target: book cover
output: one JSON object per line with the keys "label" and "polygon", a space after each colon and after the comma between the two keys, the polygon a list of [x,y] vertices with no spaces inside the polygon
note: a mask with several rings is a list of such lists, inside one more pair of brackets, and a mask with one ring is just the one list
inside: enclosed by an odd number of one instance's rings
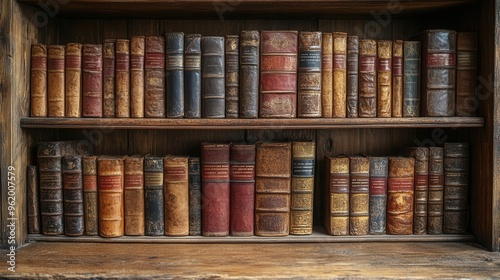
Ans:
{"label": "book cover", "polygon": [[188,157],[171,156],[167,156],[163,158],[164,164],[164,184],[165,218],[165,235],[172,236],[185,236],[189,234],[189,197],[188,174]]}
{"label": "book cover", "polygon": [[130,39],[130,116],[133,118],[144,118],[144,100],[145,96],[144,92],[145,80],[144,72],[145,50],[145,36],[132,36]]}
{"label": "book cover", "polygon": [[145,188],[144,192],[145,198],[144,197],[145,217],[145,235],[152,236],[160,236],[164,235],[164,173],[163,158],[161,157],[146,155],[144,161],[144,182]]}
{"label": "book cover", "polygon": [[189,235],[201,235],[201,211],[202,213],[201,205],[202,201],[201,186],[201,176],[200,169],[201,171],[200,161],[200,157],[188,157],[188,173],[189,195]]}
{"label": "book cover", "polygon": [[239,114],[239,35],[226,35],[225,38],[225,114],[226,118],[238,118]]}
{"label": "book cover", "polygon": [[167,105],[166,116],[169,118],[184,118],[184,41],[184,33],[180,32],[172,32],[165,35],[166,53],[166,107]]}
{"label": "book cover", "polygon": [[321,86],[322,82],[321,69],[321,64],[322,32],[303,32],[305,31],[299,33],[299,47],[298,76],[297,117],[321,117]]}
{"label": "book cover", "polygon": [[103,98],[103,117],[110,118],[114,118],[116,115],[116,97],[115,78],[116,70],[115,63],[116,65],[115,39],[105,39],[102,45],[102,52],[103,50],[102,58],[103,70],[102,68]]}
{"label": "book cover", "polygon": [[387,193],[388,173],[388,159],[385,157],[370,157],[370,162],[369,193],[369,234],[385,234],[386,232]]}
{"label": "book cover", "polygon": [[377,109],[377,80],[376,65],[377,47],[376,40],[366,39],[361,39],[359,42],[359,92],[358,100],[359,109],[358,113],[359,117],[376,117]]}
{"label": "book cover", "polygon": [[49,45],[47,48],[47,99],[48,103],[47,108],[47,117],[65,117],[65,77],[64,73],[65,69],[65,45]]}
{"label": "book cover", "polygon": [[393,40],[392,51],[392,117],[403,117],[403,40]]}
{"label": "book cover", "polygon": [[47,117],[47,46],[43,44],[33,44],[31,47],[31,61],[30,84],[30,117]]}
{"label": "book cover", "polygon": [[332,118],[333,98],[333,34],[329,32],[322,32],[322,58],[321,63],[322,75],[321,95],[322,113],[322,117],[328,118]]}
{"label": "book cover", "polygon": [[346,113],[347,117],[354,118],[358,117],[358,97],[359,65],[359,36],[348,36],[347,41],[347,71],[346,92],[347,106]]}
{"label": "book cover", "polygon": [[349,231],[350,235],[365,235],[369,234],[369,182],[370,160],[366,157],[356,156],[354,157],[350,157],[350,168],[349,211]]}
{"label": "book cover", "polygon": [[392,41],[386,40],[378,40],[377,43],[377,111],[377,117],[381,117],[388,118],[392,116]]}
{"label": "book cover", "polygon": [[163,36],[147,36],[145,46],[145,82],[144,89],[145,93],[144,108],[144,116],[148,118],[165,118],[165,41]]}
{"label": "book cover", "polygon": [[124,206],[125,210],[124,217],[125,224],[124,233],[126,235],[136,235],[141,236],[145,234],[145,217],[144,194],[144,157],[140,155],[133,155],[135,156],[125,157],[124,162]]}
{"label": "book cover", "polygon": [[347,83],[347,33],[343,32],[333,32],[333,117],[344,118],[347,116],[347,89],[346,91]]}
{"label": "book cover", "polygon": [[202,106],[201,106],[203,118],[225,118],[225,65],[224,52],[225,42],[224,37],[218,36],[202,36],[201,41],[201,67],[202,81],[201,86]]}
{"label": "book cover", "polygon": [[184,77],[184,102],[185,118],[201,118],[201,34],[185,34],[184,51],[185,66]]}
{"label": "book cover", "polygon": [[82,161],[81,156],[64,156],[62,159],[62,171],[63,187],[64,231],[65,235],[72,236],[79,236],[84,234],[84,216],[83,193],[82,170]]}
{"label": "book cover", "polygon": [[65,117],[78,118],[82,116],[82,105],[81,101],[82,97],[82,92],[81,94],[82,86],[81,76],[82,68],[82,45],[77,43],[67,43],[65,51]]}
{"label": "book cover", "polygon": [[97,156],[87,155],[82,157],[82,168],[84,204],[84,221],[85,235],[93,236],[98,234],[98,206],[97,183]]}
{"label": "book cover", "polygon": [[326,200],[325,227],[329,235],[342,236],[349,235],[349,200],[350,172],[350,158],[345,156],[331,157],[325,156],[325,196]]}
{"label": "book cover", "polygon": [[429,147],[429,181],[428,204],[428,226],[427,228],[428,234],[443,234],[443,202],[444,180],[444,156],[442,147]]}
{"label": "book cover", "polygon": [[413,234],[427,234],[428,199],[429,183],[429,149],[426,147],[411,147],[406,152],[406,156],[415,158],[414,191],[414,199],[415,203],[414,208],[414,217]]}
{"label": "book cover", "polygon": [[38,171],[36,166],[32,165],[27,167],[27,206],[28,228],[28,234],[37,234],[41,233],[40,226],[39,196]]}
{"label": "book cover", "polygon": [[239,118],[258,118],[259,100],[259,75],[260,59],[259,61],[260,53],[260,33],[256,30],[242,30],[240,36],[240,79],[239,86],[240,84],[239,95]]}
{"label": "book cover", "polygon": [[115,43],[116,52],[115,57],[116,57],[115,76],[115,94],[116,98],[115,103],[116,108],[115,110],[115,114],[117,118],[130,118],[130,109],[131,105],[130,100],[130,43],[128,39],[117,39]]}
{"label": "book cover", "polygon": [[84,44],[82,52],[82,117],[103,117],[103,58],[102,45]]}
{"label": "book cover", "polygon": [[391,157],[388,159],[389,163],[389,175],[387,201],[387,234],[404,235],[413,234],[414,199],[414,168],[415,162],[414,158],[395,157]]}
{"label": "book cover", "polygon": [[457,73],[456,96],[456,115],[466,117],[475,116],[477,108],[479,107],[476,95],[478,72],[478,40],[477,33],[471,32],[457,32]]}
{"label": "book cover", "polygon": [[103,237],[117,237],[125,235],[124,234],[124,169],[123,158],[119,157],[103,156],[99,156],[97,159],[98,183],[97,185],[98,189],[99,210],[99,235]]}
{"label": "book cover", "polygon": [[421,41],[404,41],[403,46],[403,72],[404,70],[403,79],[403,117],[419,117],[421,109],[421,96],[420,92],[421,78]]}

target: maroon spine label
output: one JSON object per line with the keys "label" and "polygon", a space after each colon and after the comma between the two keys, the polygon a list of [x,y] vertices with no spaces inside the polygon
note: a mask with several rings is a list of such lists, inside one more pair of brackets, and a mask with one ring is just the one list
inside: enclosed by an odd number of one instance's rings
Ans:
{"label": "maroon spine label", "polygon": [[379,58],[378,61],[378,70],[381,71],[391,71],[391,59],[387,58]]}
{"label": "maroon spine label", "polygon": [[402,67],[402,57],[393,57],[393,76],[402,76],[403,72]]}
{"label": "maroon spine label", "polygon": [[64,59],[48,59],[48,70],[64,70],[65,65],[64,61],[65,63]]}
{"label": "maroon spine label", "polygon": [[149,68],[164,68],[165,62],[165,55],[162,53],[146,53],[145,58],[145,66]]}
{"label": "maroon spine label", "polygon": [[342,54],[334,54],[333,57],[334,57],[333,61],[334,59],[333,65],[333,69],[346,69],[346,55]]}
{"label": "maroon spine label", "polygon": [[388,189],[392,191],[404,191],[411,192],[414,190],[413,185],[414,182],[412,177],[407,177],[405,178],[389,178],[389,180]]}
{"label": "maroon spine label", "polygon": [[111,58],[104,58],[103,64],[104,62],[103,69],[103,76],[107,77],[112,76],[114,76],[115,72],[115,60]]}
{"label": "maroon spine label", "polygon": [[229,164],[205,164],[203,165],[202,166],[202,175],[203,181],[210,180],[229,180]]}
{"label": "maroon spine label", "polygon": [[94,55],[88,54],[83,57],[85,57],[83,63],[83,68],[90,71],[94,70],[99,71],[103,70],[102,69],[102,60],[99,55]]}
{"label": "maroon spine label", "polygon": [[80,69],[81,67],[81,58],[80,56],[70,55],[66,55],[66,69]]}
{"label": "maroon spine label", "polygon": [[139,174],[135,174],[133,175],[125,175],[125,184],[124,188],[127,189],[142,189],[143,185],[144,187],[144,182],[143,175]]}
{"label": "maroon spine label", "polygon": [[375,178],[371,177],[369,181],[369,186],[370,194],[373,195],[386,195],[387,193],[387,178],[383,177],[384,178]]}
{"label": "maroon spine label", "polygon": [[360,67],[359,71],[362,72],[375,72],[375,65],[376,57],[374,56],[360,56],[360,60],[359,58],[360,63]]}
{"label": "maroon spine label", "polygon": [[443,176],[444,175],[429,175],[429,181],[430,185],[440,185],[442,186],[444,181]]}
{"label": "maroon spine label", "polygon": [[36,57],[32,57],[32,67],[31,65],[32,70],[46,70],[47,66],[47,58],[45,57],[38,57],[34,56]]}
{"label": "maroon spine label", "polygon": [[165,174],[164,174],[166,182],[167,181],[176,181],[187,180],[188,178],[188,176],[186,168],[181,166],[177,167],[173,167],[167,166],[167,168],[165,168]]}
{"label": "maroon spine label", "polygon": [[427,66],[449,66],[451,67],[456,65],[456,58],[455,54],[449,53],[445,54],[441,53],[437,53],[433,54],[428,54],[427,57]]}
{"label": "maroon spine label", "polygon": [[78,189],[81,187],[79,183],[80,183],[80,174],[64,174],[63,180],[64,184],[64,189]]}
{"label": "maroon spine label", "polygon": [[360,191],[368,191],[369,185],[369,176],[367,175],[360,175],[354,174],[356,175],[351,175],[351,190]]}
{"label": "maroon spine label", "polygon": [[118,53],[116,55],[116,71],[120,71],[127,72],[129,71],[129,56],[128,54]]}
{"label": "maroon spine label", "polygon": [[231,180],[242,180],[249,181],[254,180],[255,171],[255,167],[254,165],[236,164],[232,164],[230,172],[231,176]]}
{"label": "maroon spine label", "polygon": [[121,190],[122,188],[122,176],[120,175],[100,175],[98,179],[99,180],[98,184],[99,188],[99,190]]}
{"label": "maroon spine label", "polygon": [[131,55],[130,60],[130,69],[133,70],[142,70],[144,66],[144,56],[140,55]]}
{"label": "maroon spine label", "polygon": [[421,175],[417,174],[416,177],[415,187],[416,186],[427,186],[428,184],[428,175]]}
{"label": "maroon spine label", "polygon": [[348,192],[349,184],[349,175],[333,175],[331,176],[330,185],[330,192]]}
{"label": "maroon spine label", "polygon": [[96,191],[97,189],[97,176],[95,175],[83,175],[83,185],[84,191]]}
{"label": "maroon spine label", "polygon": [[332,69],[333,66],[332,57],[331,55],[323,55],[322,58],[322,68],[325,69]]}

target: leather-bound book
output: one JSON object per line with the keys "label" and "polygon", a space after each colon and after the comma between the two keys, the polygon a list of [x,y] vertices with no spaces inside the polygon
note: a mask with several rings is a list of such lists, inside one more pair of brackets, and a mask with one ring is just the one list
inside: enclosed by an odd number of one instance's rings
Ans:
{"label": "leather-bound book", "polygon": [[444,196],[443,205],[444,209],[443,216],[443,233],[452,234],[462,234],[467,231],[468,219],[468,203],[469,181],[468,171],[469,171],[469,143],[444,143]]}
{"label": "leather-bound book", "polygon": [[202,106],[201,106],[203,118],[225,118],[225,67],[224,52],[225,42],[224,37],[216,36],[203,36],[201,40],[201,67],[202,81],[201,86]]}
{"label": "leather-bound book", "polygon": [[266,118],[295,118],[297,109],[297,75],[298,31],[261,31],[260,66],[259,113],[259,117]]}
{"label": "leather-bound book", "polygon": [[475,116],[478,105],[477,106],[478,101],[475,95],[477,83],[478,57],[478,40],[477,33],[471,32],[457,32],[457,74],[456,97],[456,115],[466,117]]}
{"label": "leather-bound book", "polygon": [[203,236],[225,236],[229,235],[230,217],[230,177],[229,173],[230,151],[229,144],[201,143],[201,169],[203,205],[202,214],[202,232]]}
{"label": "leather-bound book", "polygon": [[429,183],[429,149],[426,147],[412,147],[406,152],[406,156],[415,158],[414,191],[414,199],[415,203],[414,208],[414,217],[413,234],[427,234],[428,199]]}
{"label": "leather-bound book", "polygon": [[201,34],[186,34],[184,43],[185,47],[184,52],[185,67],[184,78],[184,102],[185,118],[201,118]]}
{"label": "leather-bound book", "polygon": [[145,45],[145,36],[132,36],[130,39],[130,117],[135,118],[144,118],[144,78],[144,67]]}
{"label": "leather-bound book", "polygon": [[350,194],[349,211],[350,235],[365,235],[369,234],[369,182],[370,160],[366,157],[357,156],[355,157],[350,157]]}
{"label": "leather-bound book", "polygon": [[341,32],[334,32],[333,35],[333,117],[345,118],[347,114],[347,94],[346,90],[347,82],[347,33]]}
{"label": "leather-bound book", "polygon": [[164,176],[163,158],[154,156],[145,156],[144,163],[144,179],[145,189],[144,193],[145,197],[145,235],[152,236],[159,236],[164,235]]}
{"label": "leather-bound book", "polygon": [[315,142],[292,142],[292,166],[291,189],[290,222],[290,234],[301,235],[312,234],[313,228],[313,215],[314,193],[315,156],[316,152],[315,146]]}
{"label": "leather-bound book", "polygon": [[148,118],[165,118],[165,44],[164,37],[160,36],[147,36],[145,46],[145,83],[144,88],[145,92],[144,109],[144,116]]}
{"label": "leather-bound book", "polygon": [[65,117],[65,78],[64,74],[65,66],[65,46],[61,45],[49,45],[47,48],[47,95],[48,106],[47,117]]}
{"label": "leather-bound book", "polygon": [[116,108],[115,113],[116,117],[121,118],[130,118],[130,106],[131,102],[130,97],[130,43],[128,39],[117,39],[115,45],[116,43],[116,55],[115,78],[115,94],[116,98],[115,103]]}
{"label": "leather-bound book", "polygon": [[46,45],[42,44],[33,44],[31,47],[31,63],[30,86],[30,97],[31,101],[30,114],[31,117],[47,117],[47,49]]}
{"label": "leather-bound book", "polygon": [[79,236],[84,234],[84,216],[83,193],[82,170],[82,161],[81,156],[66,156],[62,158],[62,168],[63,190],[64,225],[64,234],[70,236]]}
{"label": "leather-bound book", "polygon": [[421,101],[420,86],[421,75],[420,71],[421,67],[421,41],[404,41],[403,46],[403,117],[419,117],[420,115]]}
{"label": "leather-bound book", "polygon": [[347,41],[347,73],[346,92],[347,98],[346,107],[347,105],[346,113],[347,117],[358,117],[358,98],[359,62],[359,40],[358,36],[348,36]]}
{"label": "leather-bound book", "polygon": [[201,205],[202,199],[201,190],[200,157],[188,157],[188,173],[189,195],[189,235],[201,235],[201,211],[202,213]]}
{"label": "leather-bound book", "polygon": [[239,35],[226,35],[225,38],[225,106],[225,112],[226,118],[238,118],[239,114]]}
{"label": "leather-bound book", "polygon": [[321,32],[300,32],[299,37],[299,51],[298,74],[298,78],[297,117],[321,117],[321,86],[322,82],[321,71],[321,60],[322,36]]}
{"label": "leather-bound book", "polygon": [[145,221],[144,214],[145,210],[144,205],[144,157],[140,155],[136,155],[124,158],[124,190],[125,224],[124,235],[144,235],[145,225]]}
{"label": "leather-bound book", "polygon": [[84,209],[85,235],[98,235],[98,207],[97,184],[97,156],[87,155],[82,157],[82,166],[84,205]]}
{"label": "leather-bound book", "polygon": [[82,97],[81,91],[82,87],[81,79],[82,65],[82,45],[77,43],[67,43],[65,51],[65,116],[67,117],[78,118],[82,116],[82,105],[81,101]]}
{"label": "leather-bound book", "polygon": [[103,156],[97,157],[98,183],[99,217],[99,235],[103,237],[118,237],[124,235],[124,165],[123,158],[119,157]]}
{"label": "leather-bound book", "polygon": [[82,117],[103,117],[103,75],[102,45],[84,44],[82,52]]}
{"label": "leather-bound book", "polygon": [[403,40],[394,40],[392,44],[392,117],[403,117],[403,55]]}
{"label": "leather-bound book", "polygon": [[115,46],[116,39],[105,39],[102,46],[103,54],[103,68],[102,72],[103,84],[103,117],[114,118],[116,114],[116,107],[115,103],[116,99],[115,80],[115,76],[116,70],[115,65],[116,61]]}
{"label": "leather-bound book", "polygon": [[165,212],[165,235],[172,236],[185,236],[189,234],[189,197],[188,174],[188,157],[165,156],[164,159],[164,190]]}
{"label": "leather-bound book", "polygon": [[167,33],[165,37],[166,51],[166,104],[167,108],[166,115],[169,118],[184,118],[184,33],[180,32]]}
{"label": "leather-bound book", "polygon": [[349,157],[344,156],[334,157],[325,157],[325,194],[326,200],[325,227],[329,235],[342,236],[349,235],[349,196],[350,174]]}
{"label": "leather-bound book", "polygon": [[359,94],[358,99],[359,109],[358,113],[359,117],[376,117],[377,109],[377,90],[376,65],[377,47],[376,40],[362,39],[359,42]]}
{"label": "leather-bound book", "polygon": [[28,234],[37,234],[41,233],[40,226],[39,196],[39,190],[38,177],[37,166],[30,165],[27,169],[27,209],[28,209],[27,213],[28,219]]}
{"label": "leather-bound book", "polygon": [[283,143],[276,143],[258,142],[256,149],[256,182],[255,205],[255,235],[262,236],[285,236],[289,234],[290,211],[291,175],[291,143],[287,142]]}
{"label": "leather-bound book", "polygon": [[388,159],[384,157],[370,157],[370,168],[369,191],[369,233],[373,235],[386,233],[386,223],[387,201],[388,166]]}
{"label": "leather-bound book", "polygon": [[387,118],[392,116],[392,41],[386,40],[378,40],[377,43],[377,99],[377,117],[382,117]]}
{"label": "leather-bound book", "polygon": [[434,29],[436,30],[427,30],[422,33],[420,37],[422,44],[422,63],[421,106],[421,116],[438,117],[455,116],[456,78],[456,32],[451,30]]}
{"label": "leather-bound book", "polygon": [[333,34],[328,32],[323,32],[322,35],[322,82],[321,91],[322,113],[322,117],[328,118],[332,118],[333,94]]}
{"label": "leather-bound book", "polygon": [[413,233],[414,187],[414,167],[415,163],[414,158],[392,157],[388,159],[389,161],[389,176],[387,202],[387,234],[402,235],[408,235]]}
{"label": "leather-bound book", "polygon": [[254,144],[231,144],[230,149],[230,234],[233,236],[250,236],[254,234],[254,219],[255,197],[255,168],[256,148]]}
{"label": "leather-bound book", "polygon": [[428,205],[428,221],[427,234],[443,234],[443,201],[444,179],[444,164],[443,147],[429,147],[429,182]]}
{"label": "leather-bound book", "polygon": [[240,85],[239,92],[239,118],[258,118],[259,96],[259,70],[260,62],[259,58],[260,52],[260,35],[258,30],[242,30],[240,36],[240,71],[239,75],[240,79],[239,84]]}

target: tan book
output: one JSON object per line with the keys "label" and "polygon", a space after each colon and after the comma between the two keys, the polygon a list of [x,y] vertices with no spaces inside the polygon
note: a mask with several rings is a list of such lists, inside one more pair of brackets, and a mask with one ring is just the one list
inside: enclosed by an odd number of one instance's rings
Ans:
{"label": "tan book", "polygon": [[322,40],[322,36],[321,32],[300,32],[299,37],[299,52],[298,75],[297,115],[299,117],[321,117],[321,86],[322,82],[321,73],[322,60],[321,56]]}
{"label": "tan book", "polygon": [[165,215],[165,235],[172,236],[184,236],[189,235],[189,197],[188,174],[188,157],[183,157],[167,156],[163,158],[164,164],[164,183]]}
{"label": "tan book", "polygon": [[145,220],[144,215],[145,211],[144,200],[144,157],[139,155],[124,158],[124,189],[125,227],[124,231],[125,235],[144,235],[145,231]]}
{"label": "tan book", "polygon": [[116,52],[115,75],[115,93],[116,97],[115,102],[115,116],[119,118],[129,118],[130,116],[130,57],[129,40],[125,39],[117,39],[115,48]]}
{"label": "tan book", "polygon": [[144,118],[144,66],[145,44],[145,36],[133,36],[130,40],[130,116],[133,118]]}
{"label": "tan book", "polygon": [[82,82],[81,78],[82,72],[82,45],[77,43],[69,43],[66,45],[65,56],[65,105],[65,116],[67,117],[78,118],[82,116]]}
{"label": "tan book", "polygon": [[103,45],[102,49],[103,57],[103,70],[102,74],[103,84],[103,117],[113,118],[116,114],[115,103],[115,59],[116,59],[115,52],[115,39],[105,39]]}
{"label": "tan book", "polygon": [[387,234],[404,235],[408,235],[413,233],[414,199],[414,167],[415,163],[414,158],[392,157],[389,160],[389,176],[387,202]]}
{"label": "tan book", "polygon": [[354,156],[356,157],[350,157],[350,194],[349,211],[350,235],[365,235],[369,234],[369,180],[370,160],[366,157]]}
{"label": "tan book", "polygon": [[329,235],[342,236],[349,235],[349,195],[350,173],[350,161],[349,157],[343,156],[337,157],[325,157],[325,196],[326,200],[325,227]]}
{"label": "tan book", "polygon": [[47,98],[48,102],[47,113],[47,117],[65,117],[65,79],[64,75],[65,65],[65,46],[61,45],[49,45],[47,48]]}
{"label": "tan book", "polygon": [[98,235],[98,209],[97,180],[97,156],[86,155],[82,157],[82,170],[83,182],[84,204],[84,219],[85,235]]}
{"label": "tan book", "polygon": [[382,117],[387,118],[392,116],[392,103],[391,105],[392,97],[392,61],[391,63],[392,55],[392,41],[384,40],[377,40],[377,57],[378,55],[377,64],[378,64],[377,71],[377,117]]}
{"label": "tan book", "polygon": [[393,40],[392,61],[392,117],[402,117],[403,109],[403,40]]}
{"label": "tan book", "polygon": [[428,209],[429,187],[429,149],[426,147],[412,147],[407,149],[405,156],[411,157],[415,159],[414,188],[414,210],[413,233],[416,234],[426,234],[428,225]]}
{"label": "tan book", "polygon": [[359,117],[377,117],[377,86],[376,69],[377,47],[376,40],[364,39],[359,39],[359,83],[358,88],[359,92],[358,101],[358,113]]}
{"label": "tan book", "polygon": [[103,237],[118,237],[124,235],[124,168],[123,158],[119,157],[101,156],[97,158],[98,178],[99,217],[99,235]]}
{"label": "tan book", "polygon": [[31,110],[30,117],[47,117],[47,49],[46,45],[42,44],[33,44],[31,48],[31,66],[30,89],[31,106]]}
{"label": "tan book", "polygon": [[346,101],[346,86],[347,74],[346,70],[347,64],[346,65],[347,57],[347,33],[341,32],[334,32],[333,35],[333,117],[346,118]]}
{"label": "tan book", "polygon": [[333,34],[325,32],[322,35],[322,85],[321,89],[322,111],[322,117],[328,118],[332,117],[333,93]]}

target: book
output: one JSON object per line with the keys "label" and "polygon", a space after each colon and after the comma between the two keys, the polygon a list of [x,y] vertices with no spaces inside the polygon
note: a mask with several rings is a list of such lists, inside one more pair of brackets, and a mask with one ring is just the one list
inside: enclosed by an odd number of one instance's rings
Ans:
{"label": "book", "polygon": [[261,31],[260,66],[259,110],[259,117],[264,118],[295,118],[297,109],[297,71],[298,35],[298,31]]}
{"label": "book", "polygon": [[347,85],[347,33],[343,32],[333,32],[333,117],[345,118],[347,114],[347,93],[346,89]]}
{"label": "book", "polygon": [[83,182],[84,216],[84,221],[85,235],[93,236],[94,235],[98,235],[98,206],[97,183],[97,156],[90,155],[86,155],[82,157],[82,172]]}
{"label": "book", "polygon": [[188,157],[188,173],[189,195],[189,235],[201,235],[201,215],[202,210],[201,207],[202,199],[201,188],[200,157]]}
{"label": "book", "polygon": [[254,235],[254,219],[255,197],[255,167],[256,149],[255,144],[231,144],[230,147],[230,234],[233,236],[249,236]]}
{"label": "book", "polygon": [[256,181],[255,204],[255,235],[260,236],[285,236],[289,234],[290,212],[291,174],[291,142],[276,143],[266,142],[258,142],[256,145]]}
{"label": "book", "polygon": [[321,117],[321,86],[322,82],[321,71],[321,62],[322,34],[321,32],[306,32],[304,31],[299,33],[299,49],[298,74],[297,117]]}
{"label": "book", "polygon": [[40,226],[39,196],[38,171],[36,166],[32,165],[27,167],[27,206],[28,228],[28,234],[37,234],[41,233]]}
{"label": "book", "polygon": [[103,156],[99,156],[97,159],[98,183],[99,217],[99,235],[103,237],[118,237],[124,235],[124,168],[123,158],[119,157]]}
{"label": "book", "polygon": [[419,117],[421,109],[420,83],[421,77],[421,65],[420,61],[421,57],[421,41],[404,41],[403,46],[403,114],[402,112],[403,117]]}
{"label": "book", "polygon": [[164,235],[164,174],[163,158],[161,157],[146,155],[144,159],[144,201],[145,213],[144,211],[145,219],[145,235],[152,236],[159,236]]}
{"label": "book", "polygon": [[388,160],[389,163],[387,205],[387,234],[408,235],[413,233],[414,197],[414,167],[415,163],[414,158],[396,157],[389,157]]}
{"label": "book", "polygon": [[388,159],[385,157],[370,157],[369,198],[369,233],[373,235],[386,233],[387,192],[388,174]]}
{"label": "book", "polygon": [[358,117],[358,92],[359,70],[359,36],[348,36],[347,41],[347,64],[346,93],[347,97],[346,98],[346,117]]}
{"label": "book", "polygon": [[61,45],[49,45],[47,48],[47,103],[48,101],[47,110],[47,117],[65,117],[65,77],[64,73],[65,67],[65,46]]}
{"label": "book", "polygon": [[103,67],[102,71],[103,95],[103,117],[112,118],[116,117],[116,90],[115,86],[116,72],[116,56],[115,47],[116,39],[105,39],[102,45],[103,56],[102,60]]}
{"label": "book", "polygon": [[394,40],[392,44],[392,106],[392,117],[403,117],[403,40]]}
{"label": "book", "polygon": [[301,235],[312,234],[313,230],[313,217],[315,169],[315,159],[316,149],[315,142],[292,142],[292,164],[291,187],[290,221],[290,234]]}
{"label": "book", "polygon": [[392,41],[388,40],[378,40],[377,43],[377,117],[383,117],[387,118],[392,116],[392,60]]}
{"label": "book", "polygon": [[350,168],[349,211],[349,231],[350,235],[365,235],[369,234],[369,181],[370,161],[368,157],[355,156],[350,158]]}
{"label": "book", "polygon": [[415,158],[414,191],[414,199],[415,203],[414,207],[414,211],[413,234],[427,234],[428,199],[429,185],[429,149],[426,147],[412,147],[406,152],[406,156]]}
{"label": "book", "polygon": [[165,118],[165,44],[164,37],[160,36],[146,36],[145,49],[145,81],[144,90],[145,94],[144,107],[144,116],[148,118]]}
{"label": "book", "polygon": [[132,36],[130,39],[130,117],[135,118],[144,118],[144,90],[145,80],[144,74],[145,40],[145,36]]}
{"label": "book", "polygon": [[238,118],[239,114],[239,35],[226,35],[225,38],[225,118]]}
{"label": "book", "polygon": [[321,67],[322,71],[321,99],[322,109],[322,117],[328,118],[332,118],[333,94],[333,34],[329,32],[322,32],[322,63]]}
{"label": "book", "polygon": [[457,32],[457,73],[456,96],[456,115],[465,117],[476,116],[476,111],[479,106],[476,95],[478,72],[478,40],[477,33],[473,32]]}
{"label": "book", "polygon": [[144,157],[140,155],[133,155],[135,156],[125,157],[124,162],[124,220],[125,222],[124,235],[135,235],[142,236],[145,232],[145,221],[144,190]]}
{"label": "book", "polygon": [[329,235],[342,236],[349,235],[349,197],[350,175],[350,158],[345,156],[331,157],[325,156],[325,196],[326,200],[325,227]]}
{"label": "book", "polygon": [[376,65],[377,47],[376,40],[366,39],[361,39],[359,42],[359,78],[358,115],[360,117],[376,117],[377,109],[377,92]]}
{"label": "book", "polygon": [[260,62],[259,58],[260,54],[260,33],[256,30],[243,30],[240,34],[240,48],[239,52],[240,66],[240,71],[239,75],[240,79],[239,84],[240,85],[239,92],[239,118],[258,118],[259,96],[259,70]]}
{"label": "book", "polygon": [[82,83],[81,79],[82,65],[82,45],[77,43],[67,43],[65,49],[65,116],[67,117],[78,118],[82,116],[82,105],[81,100],[82,96],[81,89]]}
{"label": "book", "polygon": [[444,179],[444,156],[442,147],[429,147],[429,181],[428,204],[428,221],[427,234],[443,234],[443,201]]}
{"label": "book", "polygon": [[166,33],[165,37],[166,51],[166,107],[167,105],[166,114],[168,118],[184,118],[184,41],[184,33],[180,32],[172,32],[170,33]]}
{"label": "book", "polygon": [[62,169],[63,191],[63,206],[64,212],[63,216],[64,222],[64,234],[70,236],[79,236],[84,234],[84,217],[83,194],[82,169],[82,161],[81,156],[64,156],[62,159]]}
{"label": "book", "polygon": [[164,183],[165,227],[165,235],[172,236],[185,236],[189,234],[189,197],[188,174],[188,157],[170,156],[165,156],[163,160],[164,168]]}
{"label": "book", "polygon": [[202,106],[201,106],[203,118],[225,118],[225,69],[224,50],[225,42],[224,37],[218,36],[203,36],[201,39],[201,73],[202,77],[201,88]]}
{"label": "book", "polygon": [[201,118],[201,34],[186,34],[184,45],[185,46],[184,53],[185,66],[184,77],[184,102],[185,118]]}
{"label": "book", "polygon": [[229,235],[230,223],[230,176],[229,172],[230,152],[229,144],[223,144],[207,143],[205,142],[201,144],[201,169],[203,206],[202,211],[202,232],[203,236],[225,236]]}
{"label": "book", "polygon": [[30,84],[30,117],[47,117],[47,46],[43,44],[33,44],[31,47],[31,61]]}
{"label": "book", "polygon": [[130,43],[128,39],[117,39],[115,43],[115,55],[116,59],[115,74],[115,104],[116,108],[115,110],[115,114],[117,118],[130,118],[130,112],[131,103],[130,94]]}
{"label": "book", "polygon": [[103,112],[103,70],[102,45],[96,44],[84,44],[82,52],[82,117],[103,117]]}

